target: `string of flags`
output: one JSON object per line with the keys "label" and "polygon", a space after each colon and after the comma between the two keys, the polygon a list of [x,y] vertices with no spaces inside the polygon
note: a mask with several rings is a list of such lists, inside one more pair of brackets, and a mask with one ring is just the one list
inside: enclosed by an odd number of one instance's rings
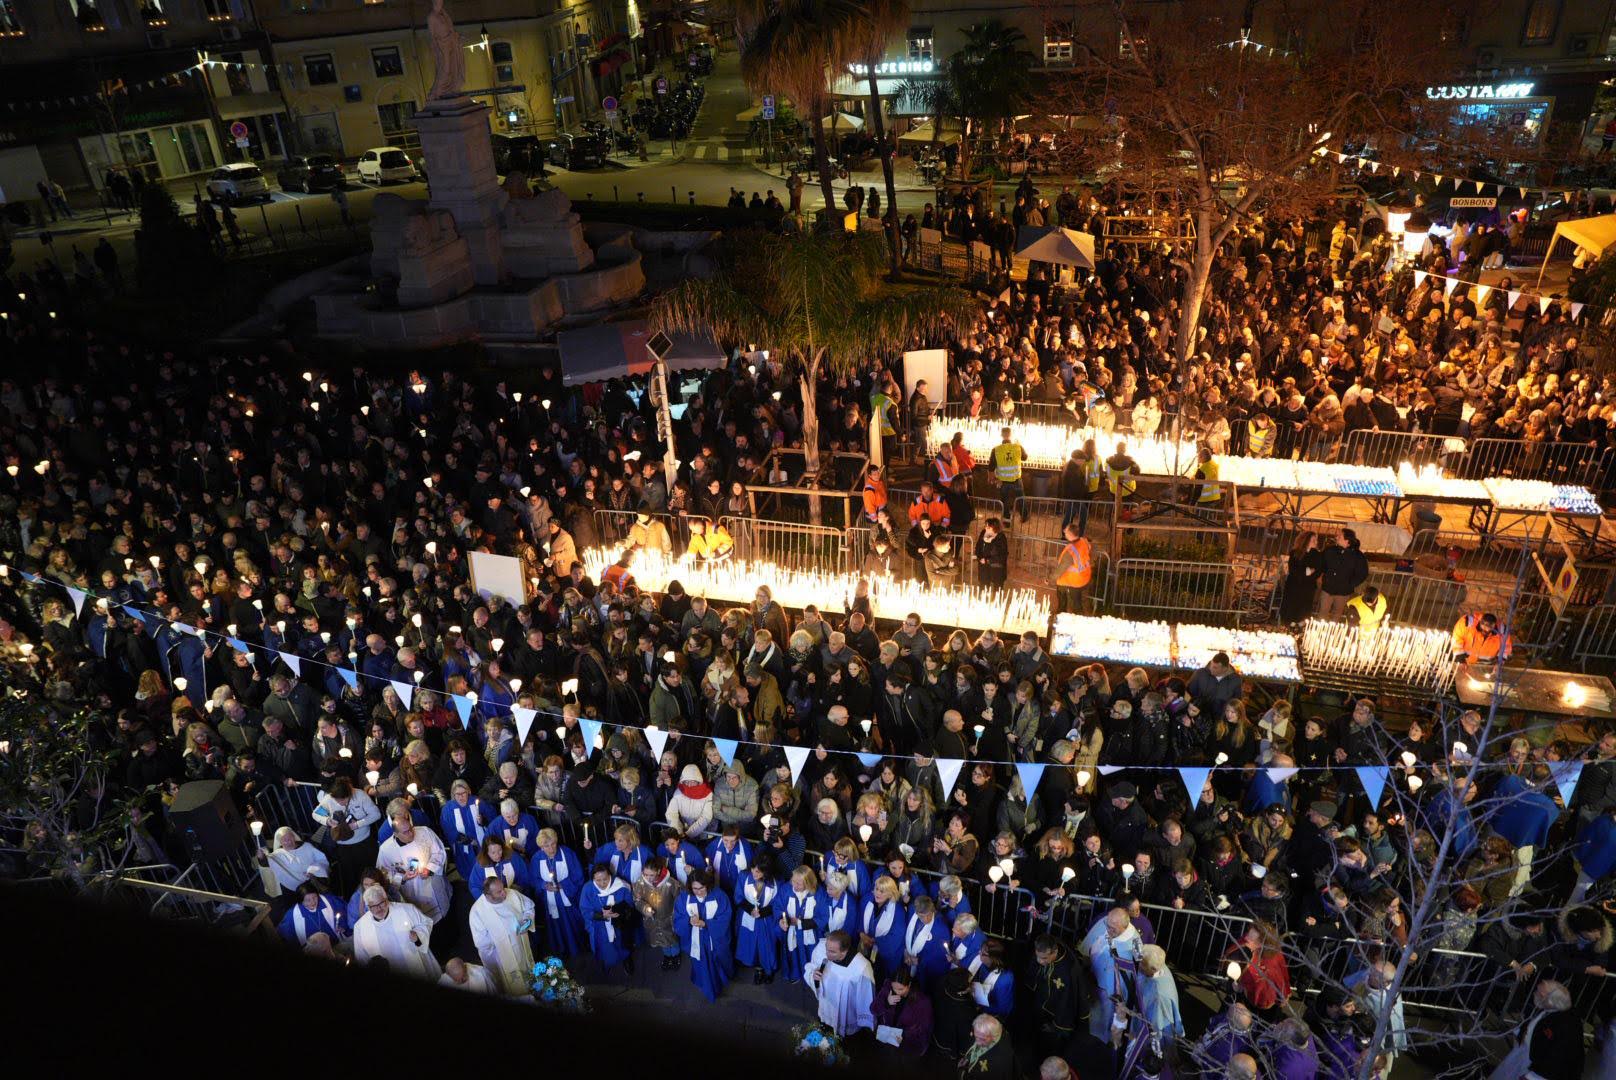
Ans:
{"label": "string of flags", "polygon": [[1451,184],[1455,195],[1462,195],[1468,187],[1473,195],[1483,195],[1488,187],[1493,188],[1496,196],[1505,196],[1513,190],[1524,201],[1531,192],[1540,192],[1546,195],[1558,194],[1569,201],[1573,191],[1562,186],[1546,187],[1535,185],[1518,185],[1454,175],[1431,170],[1411,169],[1405,170],[1399,166],[1390,165],[1362,155],[1346,153],[1321,146],[1314,151],[1315,156],[1332,156],[1341,164],[1353,163],[1359,168],[1376,174],[1386,169],[1394,179],[1407,170],[1416,181],[1430,175],[1438,189],[1445,183]]}
{"label": "string of flags", "polygon": [[[268,654],[301,679],[305,664],[335,671],[349,688],[358,688],[360,678],[392,687],[407,711],[412,707],[417,686],[409,681],[380,676],[224,634],[169,620],[156,613],[19,569],[0,565],[0,581],[13,569],[26,583],[63,587],[74,603],[76,617],[81,617],[84,604],[93,597],[98,607],[118,606],[150,630],[153,623],[205,642],[210,638],[246,656]],[[541,715],[562,721],[561,711],[482,701],[475,691],[461,695],[435,691],[453,703],[464,730],[469,730],[474,710],[499,708],[509,713],[516,726],[518,746],[524,743]],[[1014,769],[1029,800],[1034,795],[1048,766],[1044,763],[933,757],[945,800],[950,797],[966,763]],[[1096,765],[1094,770],[1103,778],[1119,773],[1176,772],[1184,784],[1192,807],[1198,802],[1204,788],[1215,772],[1244,772],[1244,766],[1224,764],[1223,756],[1211,766]],[[604,747],[604,728],[639,730],[657,761],[662,757],[671,733],[650,725],[624,724],[579,715],[576,719],[583,744],[591,752]],[[780,750],[787,760],[793,785],[797,782],[813,748],[745,739],[699,737],[714,744],[726,766],[731,765],[742,745]],[[1351,766],[1372,806],[1378,807],[1392,773],[1390,764]],[[1582,761],[1549,762],[1550,774],[1566,805],[1570,805],[1582,771]],[[1269,766],[1262,770],[1282,797],[1284,782],[1303,772],[1342,771],[1330,766]],[[876,770],[884,760],[910,762],[911,756],[863,751],[826,750],[830,753],[853,758],[866,770]],[[1511,768],[1508,762],[1481,762],[1477,768]],[[1404,753],[1401,764],[1411,769],[1417,762],[1412,754]],[[1412,793],[1420,789],[1419,777],[1411,775],[1407,783]],[[565,726],[555,729],[558,740],[565,740]],[[867,734],[871,721],[862,721]]]}
{"label": "string of flags", "polygon": [[[1557,298],[1520,289],[1506,290],[1507,300],[1506,312],[1513,311],[1517,303],[1522,297],[1537,301],[1540,315],[1546,314],[1549,307],[1555,303],[1569,304],[1569,314],[1573,322],[1579,320],[1587,304],[1579,302],[1568,302],[1561,298]],[[1444,299],[1450,298],[1460,284],[1466,285],[1472,292],[1478,309],[1483,306],[1487,297],[1496,287],[1478,283],[1466,282],[1448,275],[1433,275],[1425,271],[1415,270],[1414,275],[1416,288],[1428,277],[1435,276],[1443,279]]]}

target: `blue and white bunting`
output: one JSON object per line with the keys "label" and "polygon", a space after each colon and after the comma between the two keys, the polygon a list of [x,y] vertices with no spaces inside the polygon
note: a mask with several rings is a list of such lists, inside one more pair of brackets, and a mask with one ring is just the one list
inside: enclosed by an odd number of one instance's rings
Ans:
{"label": "blue and white bunting", "polygon": [[809,747],[793,746],[785,746],[783,748],[790,770],[790,774],[793,785],[797,783],[810,752]]}
{"label": "blue and white bunting", "polygon": [[578,722],[584,747],[585,753],[592,753],[596,748],[602,725],[601,720],[585,717],[579,717]]}
{"label": "blue and white bunting", "polygon": [[456,694],[450,695],[460,719],[464,730],[469,730],[471,714],[475,704],[474,698],[469,694]]}
{"label": "blue and white bunting", "polygon": [[301,677],[302,662],[302,658],[296,654],[284,651],[279,651],[277,655],[284,664],[291,670],[295,677]]}
{"label": "blue and white bunting", "polygon": [[1357,766],[1355,770],[1367,796],[1371,809],[1378,810],[1381,798],[1388,779],[1389,771],[1388,767],[1383,765],[1371,765],[1369,766]]}
{"label": "blue and white bunting", "polygon": [[411,709],[415,687],[412,683],[401,680],[389,680],[389,684],[397,694],[406,710]]}
{"label": "blue and white bunting", "polygon": [[1179,767],[1177,770],[1188,792],[1191,807],[1195,806],[1200,800],[1202,791],[1212,772],[1212,767]]}
{"label": "blue and white bunting", "polygon": [[669,738],[669,732],[654,726],[648,726],[643,729],[643,734],[652,753],[654,759],[659,765]]}
{"label": "blue and white bunting", "polygon": [[1032,801],[1046,767],[1044,763],[1018,763],[1015,768],[1020,779],[1024,795],[1028,801]]}
{"label": "blue and white bunting", "polygon": [[962,759],[939,758],[935,759],[943,795],[945,801],[950,798],[964,763]]}
{"label": "blue and white bunting", "polygon": [[81,616],[85,600],[88,595],[86,591],[69,586],[65,587],[73,601],[75,617]]}
{"label": "blue and white bunting", "polygon": [[738,748],[738,740],[732,739],[719,739],[715,738],[711,740],[719,752],[723,763],[727,766],[732,765]]}

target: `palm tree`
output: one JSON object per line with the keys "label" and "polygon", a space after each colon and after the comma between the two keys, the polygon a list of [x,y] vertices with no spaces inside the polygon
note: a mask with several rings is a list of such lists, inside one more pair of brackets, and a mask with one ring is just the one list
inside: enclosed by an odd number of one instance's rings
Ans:
{"label": "palm tree", "polygon": [[802,430],[807,476],[817,475],[820,467],[816,386],[827,366],[842,373],[858,370],[909,346],[914,340],[934,338],[946,324],[972,318],[980,306],[969,294],[954,288],[893,286],[883,280],[885,261],[882,244],[866,234],[788,236],[756,233],[734,236],[723,249],[720,273],[711,279],[688,279],[656,299],[650,321],[657,330],[713,334],[722,344],[755,343],[795,368],[802,399]]}
{"label": "palm tree", "polygon": [[942,63],[940,79],[908,80],[899,90],[903,98],[934,117],[934,131],[940,135],[942,117],[958,120],[962,133],[959,160],[961,178],[968,177],[972,143],[981,129],[995,128],[1019,114],[1034,93],[1034,57],[1024,46],[1026,39],[1022,31],[994,18],[967,28],[965,43]]}
{"label": "palm tree", "polygon": [[861,52],[860,62],[865,63],[868,80],[870,124],[882,165],[889,213],[885,222],[891,271],[896,278],[900,273],[900,247],[893,157],[888,149],[877,70],[888,40],[898,31],[907,27],[910,15],[909,0],[864,0],[854,6],[854,19],[849,35]]}
{"label": "palm tree", "polygon": [[834,69],[845,54],[847,17],[837,0],[736,0],[736,19],[740,40],[740,59],[743,78],[753,93],[778,93],[788,95],[809,121],[816,165],[828,217],[835,215],[833,179],[822,121],[828,106],[827,72]]}

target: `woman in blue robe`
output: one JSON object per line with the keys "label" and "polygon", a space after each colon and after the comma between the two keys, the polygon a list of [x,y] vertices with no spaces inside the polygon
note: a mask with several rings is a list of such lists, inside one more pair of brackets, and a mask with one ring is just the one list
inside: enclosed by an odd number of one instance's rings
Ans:
{"label": "woman in blue robe", "polygon": [[560,845],[557,831],[547,828],[538,833],[537,849],[529,865],[529,877],[536,907],[542,912],[550,951],[566,959],[582,951],[588,938],[581,907],[581,893],[588,883],[579,860],[574,852]]}
{"label": "woman in blue robe", "polygon": [[782,934],[779,924],[781,906],[780,891],[768,859],[761,856],[759,861],[741,881],[734,896],[735,924],[735,958],[737,963],[755,968],[754,983],[772,983],[780,962]]}
{"label": "woman in blue robe", "polygon": [[898,890],[890,877],[883,875],[872,886],[871,893],[862,906],[857,930],[861,949],[869,954],[875,968],[878,982],[888,979],[903,961],[903,941],[909,913],[898,897]]}
{"label": "woman in blue robe", "polygon": [[981,952],[982,963],[978,967],[972,990],[973,996],[978,1006],[986,1012],[1007,1021],[1014,1004],[1014,977],[1007,965],[1007,955],[1003,943],[996,940],[989,940],[984,943]]}
{"label": "woman in blue robe", "polygon": [[930,995],[950,969],[949,949],[950,931],[936,912],[935,902],[928,897],[920,896],[910,907],[910,917],[905,926],[903,951],[906,957],[914,957],[913,974],[918,985]]}
{"label": "woman in blue robe", "polygon": [[780,917],[778,924],[782,933],[782,966],[788,982],[799,982],[815,948],[825,931],[827,896],[819,887],[817,876],[811,868],[799,865],[792,873],[790,881],[777,898],[777,907]]}
{"label": "woman in blue robe", "polygon": [[936,903],[939,918],[950,930],[958,917],[963,914],[972,914],[973,910],[969,899],[965,894],[959,878],[953,875],[948,875],[939,880],[934,899]]}
{"label": "woman in blue robe", "polygon": [[823,891],[823,901],[824,921],[820,924],[819,937],[821,941],[827,933],[840,929],[856,935],[859,918],[859,904],[848,889],[846,876],[839,873],[826,875]]}
{"label": "woman in blue robe", "polygon": [[[540,827],[533,815],[517,806],[513,800],[507,799],[500,804],[499,813],[488,824],[488,833],[504,839],[511,853],[525,858],[535,850],[536,838]],[[473,889],[473,896],[481,896],[480,892]]]}
{"label": "woman in blue robe", "polygon": [[598,858],[610,866],[615,876],[632,887],[646,864],[653,856],[651,849],[641,842],[640,834],[636,826],[628,824],[618,825],[613,834],[613,843],[599,852]]}
{"label": "woman in blue robe", "polygon": [[517,889],[526,895],[532,895],[529,885],[529,868],[519,853],[508,847],[504,837],[491,832],[485,836],[470,875],[466,880],[471,896],[480,898],[483,894],[483,882],[490,877],[497,877],[504,881],[507,887]]}
{"label": "woman in blue robe", "polygon": [[451,798],[440,813],[441,839],[450,852],[462,879],[469,882],[485,830],[484,823],[486,819],[482,803],[474,797],[468,783],[457,779],[451,787]]}
{"label": "woman in blue robe", "polygon": [[857,847],[851,839],[843,837],[826,857],[824,865],[825,873],[838,872],[846,876],[848,883],[847,889],[855,901],[861,902],[871,894],[872,878],[868,865],[858,858]]}
{"label": "woman in blue robe", "polygon": [[687,885],[691,873],[708,868],[707,860],[700,849],[676,832],[670,832],[663,839],[659,853],[665,859],[669,872],[683,885]]}
{"label": "woman in blue robe", "polygon": [[711,1003],[733,977],[733,960],[730,937],[732,908],[728,898],[717,888],[710,870],[691,875],[687,893],[675,902],[674,924],[684,955],[690,959],[691,981]]}
{"label": "woman in blue robe", "polygon": [[623,881],[614,876],[612,870],[606,864],[596,864],[591,883],[583,888],[579,905],[592,950],[605,972],[620,963],[629,974],[633,973],[632,950],[634,936],[633,917],[635,910],[630,889]]}
{"label": "woman in blue robe", "polygon": [[298,900],[286,913],[279,925],[279,932],[283,938],[298,945],[306,945],[309,937],[316,933],[326,933],[334,947],[349,936],[346,907],[325,895],[312,882],[304,882],[297,890]]}
{"label": "woman in blue robe", "polygon": [[357,887],[349,899],[346,906],[347,926],[351,929],[368,910],[363,900],[363,894],[370,885],[380,885],[388,894],[390,901],[398,902],[400,897],[396,888],[392,886],[386,875],[379,869],[372,867],[366,869],[360,873]]}
{"label": "woman in blue robe", "polygon": [[734,894],[744,873],[748,871],[755,860],[755,849],[750,842],[739,836],[739,831],[726,828],[724,834],[709,843],[705,853],[708,864],[716,879],[716,887],[727,894]]}

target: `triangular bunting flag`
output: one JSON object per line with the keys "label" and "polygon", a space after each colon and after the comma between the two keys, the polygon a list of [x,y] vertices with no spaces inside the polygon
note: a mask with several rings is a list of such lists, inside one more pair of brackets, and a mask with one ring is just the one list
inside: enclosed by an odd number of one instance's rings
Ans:
{"label": "triangular bunting flag", "polygon": [[1508,310],[1513,310],[1521,294],[1520,290],[1510,290],[1508,293]]}
{"label": "triangular bunting flag", "polygon": [[1475,299],[1478,307],[1484,303],[1486,297],[1492,290],[1491,286],[1480,284],[1476,284],[1475,289],[1476,294]]}
{"label": "triangular bunting flag", "polygon": [[810,752],[809,748],[798,746],[785,746],[783,749],[788,762],[792,785],[796,784]]}
{"label": "triangular bunting flag", "polygon": [[1298,773],[1299,769],[1295,767],[1271,767],[1267,769],[1267,775],[1270,781],[1276,784],[1282,783]]}
{"label": "triangular bunting flag", "polygon": [[1484,189],[1484,182],[1477,180],[1474,183],[1476,192],[1481,193]]}
{"label": "triangular bunting flag", "polygon": [[31,583],[38,584],[43,580],[39,576],[23,570],[18,569],[18,573],[23,579]]}
{"label": "triangular bunting flag", "polygon": [[719,752],[722,760],[726,766],[732,765],[738,746],[738,740],[713,738],[712,742]]}
{"label": "triangular bunting flag", "polygon": [[1178,771],[1189,794],[1192,809],[1199,801],[1203,790],[1212,771],[1210,767],[1180,767]]}
{"label": "triangular bunting flag", "polygon": [[863,769],[867,770],[875,768],[879,764],[882,759],[882,755],[875,753],[865,753],[861,752],[854,754]]}
{"label": "triangular bunting flag", "polygon": [[938,758],[934,760],[937,768],[945,802],[950,798],[960,772],[964,763],[962,759]]}
{"label": "triangular bunting flag", "polygon": [[[643,729],[644,736],[656,762],[660,763],[663,754],[669,737],[669,732],[653,726],[649,726]],[[801,750],[804,760],[807,753],[807,748],[786,747],[786,753],[789,761],[793,750]],[[794,771],[793,776],[793,784],[796,778]],[[799,762],[797,769],[801,767]]]}
{"label": "triangular bunting flag", "polygon": [[72,587],[67,587],[67,591],[74,601],[75,616],[81,615],[85,600],[88,595],[86,591]]}
{"label": "triangular bunting flag", "polygon": [[1388,776],[1388,768],[1382,764],[1377,766],[1358,766],[1355,770],[1362,785],[1372,810],[1378,809]]}
{"label": "triangular bunting flag", "polygon": [[1528,189],[1525,187],[1521,187],[1517,190],[1519,190],[1520,196],[1523,200],[1527,198],[1528,193]]}
{"label": "triangular bunting flag", "polygon": [[235,637],[227,637],[226,642],[232,649],[244,655],[250,655],[250,650],[248,645],[240,639]]}
{"label": "triangular bunting flag", "polygon": [[519,747],[525,743],[537,715],[537,710],[525,707],[513,705],[510,710],[517,727],[517,742]]}
{"label": "triangular bunting flag", "polygon": [[1033,798],[1046,768],[1044,763],[1018,763],[1015,768],[1021,781],[1024,798],[1030,802]]}
{"label": "triangular bunting flag", "polygon": [[301,666],[302,658],[296,654],[282,651],[277,654],[281,660],[293,673],[295,677],[301,677]]}
{"label": "triangular bunting flag", "polygon": [[411,708],[415,686],[407,681],[397,680],[390,680],[390,684],[399,697],[406,710]]}
{"label": "triangular bunting flag", "polygon": [[451,696],[464,730],[469,729],[471,713],[475,703],[469,694],[455,694]]}
{"label": "triangular bunting flag", "polygon": [[1583,762],[1577,759],[1550,763],[1550,769],[1564,804],[1569,807],[1572,803],[1574,795],[1583,767]]}
{"label": "triangular bunting flag", "polygon": [[350,689],[356,689],[358,684],[358,679],[357,672],[350,668],[339,666],[336,669],[339,675],[344,681]]}
{"label": "triangular bunting flag", "polygon": [[1444,176],[1441,174],[1435,174],[1435,181],[1436,185],[1440,185],[1444,180]]}
{"label": "triangular bunting flag", "polygon": [[1570,313],[1573,321],[1578,320],[1585,305],[1579,302],[1573,302],[1570,307]]}
{"label": "triangular bunting flag", "polygon": [[586,753],[592,753],[596,748],[596,741],[601,731],[602,723],[599,719],[580,717],[578,721]]}
{"label": "triangular bunting flag", "polygon": [[1394,166],[1392,171],[1393,173],[1393,177],[1396,178],[1400,176],[1400,167]]}
{"label": "triangular bunting flag", "polygon": [[1459,283],[1457,278],[1447,278],[1444,282],[1444,293],[1445,297],[1450,297],[1457,287]]}
{"label": "triangular bunting flag", "polygon": [[1097,767],[1101,776],[1109,776],[1123,770],[1126,766],[1114,765],[1100,765]]}
{"label": "triangular bunting flag", "polygon": [[1420,179],[1422,175],[1421,170],[1413,170],[1413,175],[1416,180]]}
{"label": "triangular bunting flag", "polygon": [[1540,314],[1546,314],[1547,309],[1552,302],[1552,298],[1545,296],[1540,296],[1539,299]]}
{"label": "triangular bunting flag", "polygon": [[1416,287],[1422,284],[1428,275],[1425,271],[1416,270],[1414,272],[1414,276],[1416,283]]}

